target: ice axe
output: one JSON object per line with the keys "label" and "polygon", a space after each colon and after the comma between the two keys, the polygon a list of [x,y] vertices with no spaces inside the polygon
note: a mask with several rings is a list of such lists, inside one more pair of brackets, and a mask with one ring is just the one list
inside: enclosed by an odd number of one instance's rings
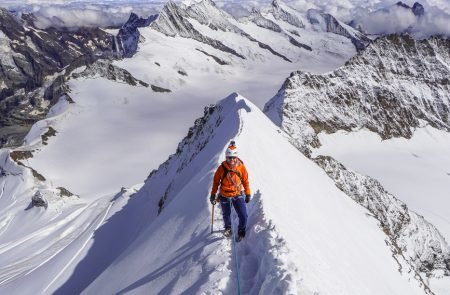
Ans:
{"label": "ice axe", "polygon": [[211,235],[213,232],[214,217],[214,210],[215,206],[216,205],[212,204],[212,212],[211,227]]}

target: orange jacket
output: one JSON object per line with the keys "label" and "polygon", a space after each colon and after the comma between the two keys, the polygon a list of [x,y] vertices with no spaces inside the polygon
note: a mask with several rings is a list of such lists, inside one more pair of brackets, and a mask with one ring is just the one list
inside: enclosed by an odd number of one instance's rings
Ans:
{"label": "orange jacket", "polygon": [[[215,173],[211,193],[211,195],[215,195],[217,191],[220,184],[220,195],[226,197],[234,197],[241,194],[244,189],[245,195],[251,195],[250,188],[248,177],[248,173],[244,164],[239,158],[236,164],[232,170],[229,165],[225,160],[218,168]],[[224,175],[224,170],[222,165],[224,165],[228,171],[227,175]]]}

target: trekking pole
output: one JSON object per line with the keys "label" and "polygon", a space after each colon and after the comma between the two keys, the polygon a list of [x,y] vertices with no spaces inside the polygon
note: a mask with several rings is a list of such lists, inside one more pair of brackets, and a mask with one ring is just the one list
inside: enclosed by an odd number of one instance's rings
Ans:
{"label": "trekking pole", "polygon": [[212,212],[211,227],[211,235],[213,232],[214,217],[214,207],[215,207],[213,203],[212,206]]}

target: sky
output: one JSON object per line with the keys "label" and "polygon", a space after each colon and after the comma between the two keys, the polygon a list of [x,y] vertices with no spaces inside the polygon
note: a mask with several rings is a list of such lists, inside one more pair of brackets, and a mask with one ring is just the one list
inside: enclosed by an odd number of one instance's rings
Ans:
{"label": "sky", "polygon": [[[426,8],[424,17],[416,17],[410,10],[392,6],[399,0],[373,0],[369,1],[357,0],[344,0],[340,1],[324,0],[286,0],[283,1],[301,12],[310,9],[318,9],[325,12],[330,13],[339,19],[347,23],[353,20],[368,34],[381,34],[398,33],[408,30],[419,37],[426,37],[430,35],[443,35],[450,36],[450,0],[423,0],[419,2]],[[33,12],[38,18],[37,25],[42,28],[53,26],[75,27],[80,25],[87,26],[119,26],[127,20],[132,11],[143,17],[158,13],[166,1],[162,0],[147,1],[143,0],[121,0],[111,1],[103,0],[99,1],[85,0],[70,1],[58,0],[2,0],[0,6],[19,11]],[[273,0],[216,0],[216,4],[236,16],[245,15],[247,10],[253,7],[267,7]],[[415,0],[403,0],[404,3],[410,6],[414,4]],[[198,0],[181,0],[185,2],[192,2]]]}

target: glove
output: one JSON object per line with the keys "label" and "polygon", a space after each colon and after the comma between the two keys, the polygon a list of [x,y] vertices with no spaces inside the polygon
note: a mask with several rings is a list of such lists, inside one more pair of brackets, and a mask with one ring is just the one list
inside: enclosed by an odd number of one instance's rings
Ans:
{"label": "glove", "polygon": [[216,196],[215,195],[211,195],[210,197],[210,201],[213,206],[217,203],[216,198]]}
{"label": "glove", "polygon": [[246,195],[245,198],[245,202],[248,203],[249,203],[251,199],[251,195]]}

